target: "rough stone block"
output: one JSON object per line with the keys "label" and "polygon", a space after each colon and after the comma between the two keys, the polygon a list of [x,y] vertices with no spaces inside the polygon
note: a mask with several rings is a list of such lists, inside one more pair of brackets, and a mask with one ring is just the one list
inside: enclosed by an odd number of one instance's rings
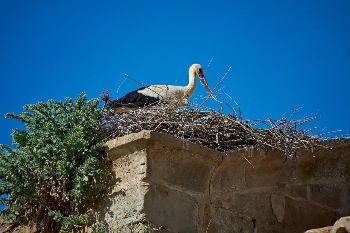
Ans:
{"label": "rough stone block", "polygon": [[214,206],[229,210],[242,215],[257,220],[256,222],[257,224],[261,223],[270,224],[277,224],[277,219],[273,212],[271,202],[271,193],[267,191],[259,192],[250,192],[248,191],[243,193],[221,193],[221,195],[216,196],[212,198],[212,202]]}
{"label": "rough stone block", "polygon": [[113,166],[114,174],[117,179],[121,181],[121,183],[133,182],[136,180],[140,181],[146,176],[147,162],[147,154],[146,149],[143,149],[127,155],[120,157],[117,159],[113,161]]}
{"label": "rough stone block", "polygon": [[324,227],[328,226],[333,225],[336,220],[339,216],[337,212],[327,209],[320,207],[303,200],[296,200],[286,197],[285,202],[285,213],[282,222],[281,221],[284,231],[282,232],[303,232],[309,229],[320,227]]}
{"label": "rough stone block", "polygon": [[183,189],[203,194],[209,187],[209,183],[210,173],[219,162],[219,161],[211,157],[206,157],[191,151],[171,147],[161,143],[155,143],[153,147],[149,149],[147,177],[148,182],[162,183],[177,186]]}
{"label": "rough stone block", "polygon": [[227,210],[225,209],[212,207],[211,210],[211,218],[207,220],[207,225],[203,227],[202,232],[212,233],[227,232],[233,232],[250,233],[254,232],[255,222],[255,220],[248,217],[246,217],[237,213],[233,211]]}
{"label": "rough stone block", "polygon": [[146,175],[146,169],[147,165],[146,158],[146,149],[141,150],[137,150],[132,153],[121,156],[117,156],[113,162],[112,166],[114,179],[110,182],[113,187],[108,195],[104,199],[97,208],[100,213],[98,220],[106,222],[113,229],[118,229],[123,226],[139,220],[143,218],[144,201],[144,197],[148,189],[148,186],[142,186],[143,179]]}
{"label": "rough stone block", "polygon": [[310,197],[311,201],[319,203],[323,205],[325,205],[331,208],[340,210],[342,215],[349,215],[350,213],[350,209],[349,211],[350,205],[350,188],[348,184],[344,183],[328,183],[324,184],[311,184],[309,185],[310,189]]}
{"label": "rough stone block", "polygon": [[273,154],[269,156],[262,156],[250,159],[251,165],[246,165],[246,184],[247,188],[256,188],[277,186],[278,184],[285,183],[291,183],[296,182],[293,171],[293,166],[292,161],[285,162],[285,158],[279,154],[275,155]]}
{"label": "rough stone block", "polygon": [[278,191],[282,192],[283,193],[287,196],[289,196],[295,198],[301,198],[307,200],[308,197],[307,186],[306,184],[283,184],[285,185],[278,184]]}
{"label": "rough stone block", "polygon": [[304,153],[303,156],[306,157],[309,155],[309,159],[308,163],[305,161],[301,161],[304,166],[308,165],[309,165],[309,173],[311,173],[312,178],[316,179],[339,178],[343,178],[347,177],[350,172],[350,165],[349,161],[350,151],[348,147],[343,148],[327,149],[319,150],[313,154],[308,153]]}
{"label": "rough stone block", "polygon": [[114,229],[117,229],[122,226],[127,225],[132,222],[140,221],[144,216],[143,212],[144,206],[144,196],[147,191],[147,187],[140,186],[138,182],[130,182],[127,184],[127,188],[122,188],[119,190],[114,190],[114,192],[109,195],[107,203],[106,208],[103,212],[105,212],[104,216],[101,220],[105,221],[108,225],[113,226]]}
{"label": "rough stone block", "polygon": [[161,185],[151,186],[149,192],[145,196],[145,207],[144,211],[146,219],[152,222],[163,226],[170,229],[180,232],[186,232],[190,233],[193,232],[197,232],[198,216],[199,209],[198,207],[197,200],[190,196],[185,194],[185,193],[170,189]]}
{"label": "rough stone block", "polygon": [[245,169],[246,165],[245,161],[241,160],[237,160],[239,161],[231,161],[221,164],[214,172],[213,176],[211,180],[211,194],[217,195],[215,194],[219,193],[226,192],[231,192],[239,190],[242,190],[246,188],[245,179]]}

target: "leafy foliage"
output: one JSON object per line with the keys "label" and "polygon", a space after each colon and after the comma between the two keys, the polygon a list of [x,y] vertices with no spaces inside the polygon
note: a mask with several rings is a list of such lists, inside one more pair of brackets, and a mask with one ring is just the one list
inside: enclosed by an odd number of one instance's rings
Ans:
{"label": "leafy foliage", "polygon": [[24,106],[24,112],[19,114],[11,113],[6,114],[5,117],[19,120],[27,127],[23,129],[14,129],[12,133],[14,148],[4,145],[0,145],[0,178],[2,182],[0,186],[0,202],[8,207],[1,212],[5,219],[26,224],[34,224],[38,230],[45,232],[68,232],[86,223],[88,215],[83,213],[88,203],[98,198],[106,188],[105,181],[109,174],[107,170],[98,168],[98,161],[104,150],[105,136],[103,130],[100,126],[101,111],[98,107],[98,99],[87,101],[86,94],[82,93],[75,102],[70,98],[66,98],[64,102],[50,100],[45,103],[41,102]]}

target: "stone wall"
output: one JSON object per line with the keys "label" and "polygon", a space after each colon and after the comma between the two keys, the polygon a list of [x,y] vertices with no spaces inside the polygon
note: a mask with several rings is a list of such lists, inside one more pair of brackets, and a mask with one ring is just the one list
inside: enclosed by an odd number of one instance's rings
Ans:
{"label": "stone wall", "polygon": [[250,149],[227,153],[215,151],[166,134],[150,131],[143,131],[136,134],[131,134],[108,142],[108,156],[114,176],[111,182],[111,191],[105,199],[96,205],[96,221],[106,223],[112,232],[119,232],[140,220],[163,226],[166,232],[286,232],[302,232],[308,229],[333,225],[338,218],[350,214],[350,141],[341,142],[332,148],[317,148],[312,152],[299,152],[297,161],[285,161],[284,153],[269,149]]}

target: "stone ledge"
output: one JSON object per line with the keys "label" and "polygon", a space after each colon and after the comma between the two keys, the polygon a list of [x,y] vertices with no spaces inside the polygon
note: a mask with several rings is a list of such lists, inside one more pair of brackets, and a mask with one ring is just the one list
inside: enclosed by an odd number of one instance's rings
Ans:
{"label": "stone ledge", "polygon": [[[225,153],[210,149],[206,147],[190,142],[185,139],[178,138],[168,134],[154,131],[146,130],[136,133],[134,133],[117,138],[111,140],[106,143],[107,151],[111,151],[115,148],[119,148],[123,146],[129,145],[130,143],[135,144],[143,143],[145,142],[149,145],[154,142],[158,142],[184,150],[192,151],[205,156],[208,156],[221,161]],[[142,145],[145,146],[147,145]]]}
{"label": "stone ledge", "polygon": [[[223,229],[237,229],[246,232],[256,231],[261,232],[301,232],[313,226],[320,227],[331,224],[340,216],[350,212],[348,181],[350,168],[349,159],[350,152],[348,144],[344,143],[332,149],[326,148],[316,148],[313,152],[307,151],[298,151],[299,159],[295,161],[286,161],[282,152],[271,149],[256,149],[252,148],[226,153],[219,152],[164,133],[149,131],[142,132],[125,136],[108,142],[109,155],[113,158],[117,174],[124,165],[131,168],[130,161],[138,166],[132,158],[136,156],[141,156],[146,172],[141,180],[147,187],[144,192],[144,206],[141,212],[149,220],[156,224],[161,224],[172,230],[186,232],[219,232]],[[135,174],[138,169],[136,167],[127,171]],[[337,190],[331,188],[336,184]]]}

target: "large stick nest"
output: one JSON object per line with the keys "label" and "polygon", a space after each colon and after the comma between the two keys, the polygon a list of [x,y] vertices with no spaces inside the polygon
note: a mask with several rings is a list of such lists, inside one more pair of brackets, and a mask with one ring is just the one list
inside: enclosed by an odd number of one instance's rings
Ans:
{"label": "large stick nest", "polygon": [[[221,110],[208,109],[202,105],[191,104],[176,110],[168,105],[160,105],[121,112],[113,111],[106,111],[104,122],[107,132],[107,140],[144,130],[150,130],[167,133],[186,140],[223,152],[234,151],[243,148],[267,146],[273,148],[283,151],[287,159],[295,159],[297,150],[312,150],[315,145],[319,142],[317,135],[309,135],[308,131],[298,129],[299,126],[313,120],[318,117],[310,117],[299,120],[294,120],[293,117],[296,110],[292,112],[291,116],[282,118],[278,120],[274,120],[268,117],[265,121],[244,121],[235,115],[224,115]],[[257,125],[266,124],[267,128],[258,128]]]}

